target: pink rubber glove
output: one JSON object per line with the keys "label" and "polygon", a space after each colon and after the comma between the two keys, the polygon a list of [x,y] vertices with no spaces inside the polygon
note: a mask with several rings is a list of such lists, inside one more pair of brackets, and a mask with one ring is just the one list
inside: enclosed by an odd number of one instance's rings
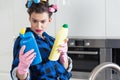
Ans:
{"label": "pink rubber glove", "polygon": [[35,54],[34,49],[32,49],[29,51],[25,53],[24,54],[25,46],[22,46],[21,50],[20,48],[19,57],[19,62],[17,70],[19,74],[23,74],[28,73],[28,68],[29,70],[30,65],[35,57],[36,53]]}
{"label": "pink rubber glove", "polygon": [[65,43],[64,44],[60,44],[60,48],[58,49],[61,54],[60,55],[60,62],[63,63],[66,61],[67,61],[68,57],[67,55],[68,47],[67,45],[68,39],[65,39]]}

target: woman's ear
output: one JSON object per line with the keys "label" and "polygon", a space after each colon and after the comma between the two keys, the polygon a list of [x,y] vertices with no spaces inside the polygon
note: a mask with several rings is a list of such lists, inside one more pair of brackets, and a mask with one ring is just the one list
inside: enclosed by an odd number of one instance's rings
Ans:
{"label": "woman's ear", "polygon": [[30,17],[29,15],[29,20],[31,23]]}

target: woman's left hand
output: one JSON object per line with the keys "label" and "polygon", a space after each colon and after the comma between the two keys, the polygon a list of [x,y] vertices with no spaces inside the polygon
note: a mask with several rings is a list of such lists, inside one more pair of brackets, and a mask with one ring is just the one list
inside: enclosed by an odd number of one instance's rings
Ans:
{"label": "woman's left hand", "polygon": [[63,65],[67,60],[68,62],[67,50],[68,52],[68,44],[67,46],[68,39],[65,39],[65,43],[64,44],[60,44],[60,48],[58,50],[60,53],[60,61]]}

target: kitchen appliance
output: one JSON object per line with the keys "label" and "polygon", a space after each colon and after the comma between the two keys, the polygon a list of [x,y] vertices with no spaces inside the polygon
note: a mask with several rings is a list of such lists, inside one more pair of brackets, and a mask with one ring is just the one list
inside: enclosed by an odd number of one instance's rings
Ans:
{"label": "kitchen appliance", "polygon": [[111,53],[108,55],[111,56],[109,60],[110,61],[119,65],[120,67],[120,39],[107,39],[106,42],[106,48],[107,50],[108,48],[107,53]]}
{"label": "kitchen appliance", "polygon": [[[69,38],[68,45],[68,55],[72,58],[73,62],[72,76],[73,78],[84,79],[88,79],[91,72],[95,67],[101,63],[106,61],[106,57],[105,59],[106,55],[105,42],[105,40],[103,39],[85,39],[73,38]],[[103,75],[104,74],[101,74],[102,78],[104,78]],[[103,80],[105,79],[100,79]]]}
{"label": "kitchen appliance", "polygon": [[[108,61],[112,62],[120,66],[120,39],[107,39],[106,42],[106,47],[107,59],[106,57],[107,61]],[[110,80],[116,80],[120,80],[120,77],[117,76],[120,76],[120,75],[118,75],[116,71],[110,70],[108,70],[107,73],[106,78]],[[117,78],[118,79],[116,79],[116,78]]]}

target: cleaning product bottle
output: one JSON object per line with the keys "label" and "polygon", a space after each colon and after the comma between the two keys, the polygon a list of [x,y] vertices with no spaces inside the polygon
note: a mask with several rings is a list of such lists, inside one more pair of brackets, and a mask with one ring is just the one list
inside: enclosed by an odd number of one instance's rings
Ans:
{"label": "cleaning product bottle", "polygon": [[24,52],[26,52],[32,49],[34,49],[34,51],[36,54],[36,56],[33,61],[31,65],[34,65],[39,63],[43,61],[42,60],[39,49],[38,48],[35,38],[32,32],[26,32],[25,34],[26,28],[22,28],[20,32],[20,36],[21,40],[20,43],[21,48],[24,44],[26,47]]}
{"label": "cleaning product bottle", "polygon": [[58,53],[58,49],[61,43],[62,45],[64,43],[66,38],[67,38],[68,32],[68,24],[65,24],[61,27],[60,28],[57,34],[56,33],[56,38],[52,49],[49,57],[49,60],[54,61],[58,60],[60,55],[59,51]]}

